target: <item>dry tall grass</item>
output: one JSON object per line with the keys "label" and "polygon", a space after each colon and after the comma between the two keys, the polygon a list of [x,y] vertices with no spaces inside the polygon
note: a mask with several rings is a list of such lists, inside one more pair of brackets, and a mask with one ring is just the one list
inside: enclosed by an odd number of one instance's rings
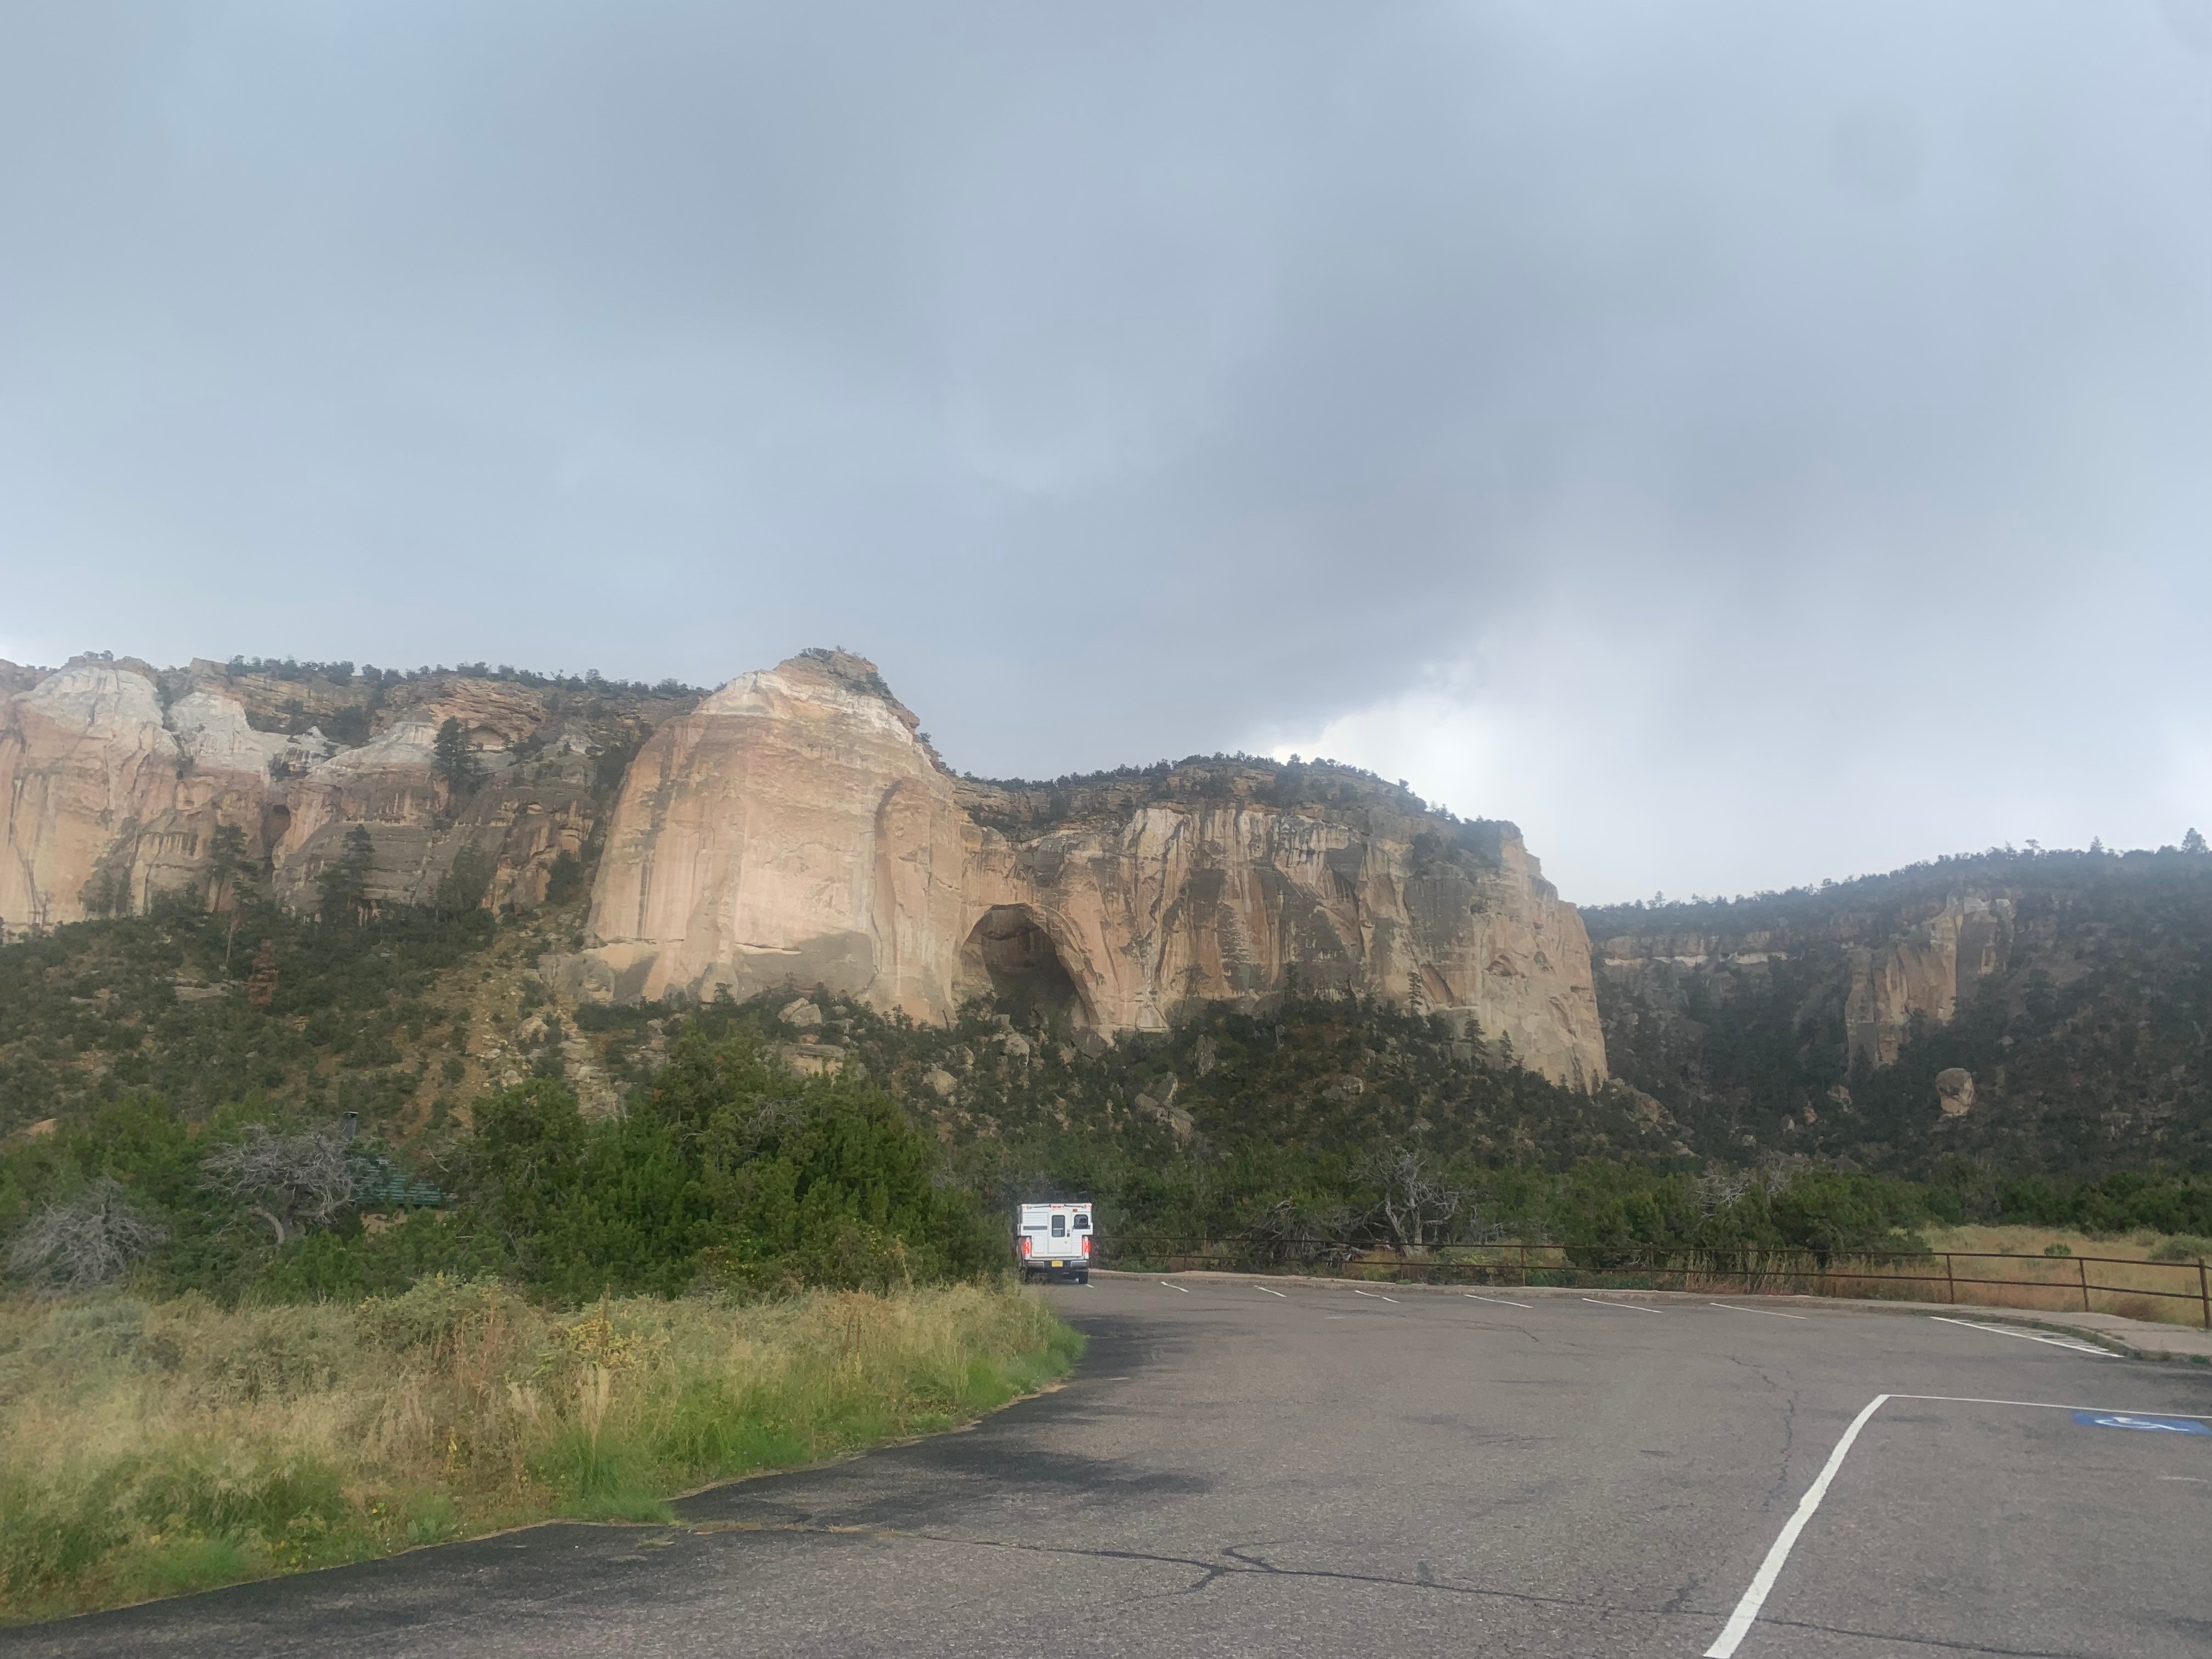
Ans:
{"label": "dry tall grass", "polygon": [[[1560,1247],[1530,1248],[1527,1252],[1482,1246],[1446,1254],[1455,1264],[1485,1266],[1506,1279],[1524,1272],[1537,1283],[1605,1282],[1740,1293],[1809,1294],[1863,1299],[1936,1302],[2056,1313],[2091,1311],[2200,1328],[2204,1324],[2199,1255],[2212,1256],[2212,1243],[2144,1232],[2118,1240],[2031,1227],[1962,1227],[1931,1229],[1929,1255],[1832,1255],[1825,1278],[1808,1253],[1770,1252],[1755,1276],[1725,1270],[1727,1252],[1704,1260],[1711,1272],[1609,1271]],[[1700,1262],[1697,1253],[1661,1254],[1668,1267]]]}
{"label": "dry tall grass", "polygon": [[2203,1327],[2205,1306],[2201,1296],[2210,1276],[2200,1269],[2201,1261],[2212,1258],[2212,1241],[2142,1231],[2118,1237],[2095,1237],[2073,1231],[2014,1225],[1935,1228],[1927,1236],[1934,1251],[1950,1254],[1954,1277],[2002,1281],[1960,1288],[1960,1299],[1992,1306],[2059,1312],[2082,1310],[2082,1284],[2087,1282],[2090,1310],[2154,1322]]}
{"label": "dry tall grass", "polygon": [[1034,1295],[967,1286],[880,1296],[827,1293],[764,1306],[632,1298],[566,1314],[540,1310],[500,1285],[432,1279],[388,1302],[227,1310],[195,1300],[149,1304],[120,1294],[64,1302],[0,1302],[0,1613],[28,1619],[369,1555],[555,1514],[607,1520],[662,1518],[670,1492],[748,1470],[803,1463],[896,1435],[949,1426],[1031,1389],[1072,1364],[1079,1341]]}
{"label": "dry tall grass", "polygon": [[[1480,1277],[1494,1283],[1680,1289],[1734,1293],[1807,1294],[1864,1299],[1936,1302],[2057,1313],[2090,1311],[2203,1328],[2211,1279],[2212,1241],[2142,1232],[2106,1239],[2045,1227],[1962,1227],[1929,1229],[1928,1255],[1833,1254],[1824,1277],[1808,1252],[1709,1253],[1504,1244],[1448,1248],[1414,1272]],[[1376,1251],[1355,1256],[1337,1270],[1352,1277],[1395,1278],[1407,1274],[1409,1262],[1395,1253]],[[1225,1256],[1176,1256],[1170,1267],[1234,1266]],[[1735,1270],[1753,1260],[1759,1272]]]}

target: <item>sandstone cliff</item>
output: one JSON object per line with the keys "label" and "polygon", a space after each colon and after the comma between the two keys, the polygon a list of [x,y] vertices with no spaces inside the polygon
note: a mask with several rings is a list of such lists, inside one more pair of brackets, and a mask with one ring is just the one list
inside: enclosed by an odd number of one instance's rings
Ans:
{"label": "sandstone cliff", "polygon": [[1638,1000],[1660,1017],[1698,995],[1722,1000],[1769,994],[1781,964],[1795,963],[1817,974],[1803,1014],[1811,1019],[1830,1003],[1841,1013],[1842,1060],[1893,1064],[1916,1019],[1937,1027],[1948,1024],[1983,979],[2006,968],[2014,936],[2014,900],[2004,891],[1953,892],[1881,914],[1843,914],[1814,925],[1726,931],[1615,934],[1599,942],[1597,968],[1628,999]]}
{"label": "sandstone cliff", "polygon": [[[278,680],[198,661],[184,671],[157,671],[144,664],[88,657],[51,673],[8,667],[0,677],[0,932],[43,929],[100,913],[142,911],[164,892],[208,896],[209,860],[218,827],[239,830],[247,859],[283,903],[312,908],[319,878],[357,827],[369,831],[375,850],[368,894],[374,902],[423,902],[465,857],[484,883],[488,904],[538,903],[561,854],[580,860],[598,824],[594,794],[604,756],[620,758],[653,724],[689,701],[554,693],[462,675]],[[432,769],[432,742],[448,717],[465,727],[486,778],[458,797]]]}
{"label": "sandstone cliff", "polygon": [[1787,893],[1662,908],[1610,907],[1585,912],[1599,942],[1597,992],[1609,1060],[1618,1077],[1662,1101],[1699,1152],[1740,1158],[1748,1147],[1849,1158],[1872,1167],[1926,1171],[1945,1159],[1992,1157],[2053,1172],[2078,1173],[2152,1155],[2201,1162],[2207,1135],[2205,952],[2212,948],[2212,854],[2171,847],[2125,853],[1996,849]]}
{"label": "sandstone cliff", "polygon": [[1159,1030],[1183,1007],[1221,999],[1255,1004],[1297,983],[1402,1000],[1476,1021],[1534,1070],[1589,1088],[1607,1077],[1585,934],[1508,823],[1464,824],[1430,813],[1406,793],[1340,769],[1207,761],[1061,786],[1000,786],[951,776],[866,661],[824,651],[744,676],[658,731],[633,765],[612,817],[593,895],[587,952],[548,966],[570,994],[625,1000],[817,983],[920,1019],[941,1020],[975,994],[1040,1006],[1097,1030]]}

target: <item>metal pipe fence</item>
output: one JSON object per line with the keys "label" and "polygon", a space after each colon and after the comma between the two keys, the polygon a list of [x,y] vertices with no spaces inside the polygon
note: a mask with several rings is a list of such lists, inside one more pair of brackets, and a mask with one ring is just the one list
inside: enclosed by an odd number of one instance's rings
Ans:
{"label": "metal pipe fence", "polygon": [[[1954,1251],[1672,1250],[1657,1248],[1496,1243],[1419,1252],[1334,1244],[1107,1235],[1099,1240],[1096,1266],[1168,1273],[1199,1269],[1354,1277],[1383,1281],[1569,1288],[1667,1288],[1739,1294],[1810,1294],[1879,1300],[1885,1287],[1942,1286],[1943,1302],[2016,1307],[1972,1294],[1979,1291],[2048,1292],[2094,1312],[2096,1297],[2148,1297],[2192,1304],[2203,1328],[2212,1331],[2212,1276],[2204,1261],[2156,1262],[2131,1259]],[[2127,1269],[2138,1277],[2159,1277],[2173,1288],[2109,1282],[2111,1273],[2091,1276],[2089,1267]],[[2023,1263],[2033,1270],[1995,1278],[1974,1263]]]}

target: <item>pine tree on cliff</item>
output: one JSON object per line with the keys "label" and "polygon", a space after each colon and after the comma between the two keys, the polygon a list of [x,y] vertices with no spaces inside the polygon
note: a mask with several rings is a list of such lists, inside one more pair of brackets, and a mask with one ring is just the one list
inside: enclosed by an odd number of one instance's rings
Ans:
{"label": "pine tree on cliff", "polygon": [[220,825],[213,832],[208,865],[206,894],[209,909],[219,912],[228,905],[230,914],[224,957],[224,972],[228,975],[240,918],[240,883],[250,869],[242,829],[233,825]]}
{"label": "pine tree on cliff", "polygon": [[325,869],[319,879],[321,920],[327,925],[356,926],[364,919],[368,908],[367,887],[374,860],[374,842],[367,828],[356,825],[347,836],[344,854]]}
{"label": "pine tree on cliff", "polygon": [[2181,850],[2187,854],[2203,854],[2207,851],[2207,843],[2203,836],[2195,828],[2191,826],[2187,831],[2181,844]]}
{"label": "pine tree on cliff", "polygon": [[474,791],[483,781],[487,771],[470,740],[467,730],[457,718],[448,717],[440,726],[434,741],[433,772],[447,785],[449,800],[459,800]]}
{"label": "pine tree on cliff", "polygon": [[219,825],[212,833],[205,879],[206,902],[210,910],[219,911],[234,900],[239,879],[250,869],[243,830],[235,825]]}

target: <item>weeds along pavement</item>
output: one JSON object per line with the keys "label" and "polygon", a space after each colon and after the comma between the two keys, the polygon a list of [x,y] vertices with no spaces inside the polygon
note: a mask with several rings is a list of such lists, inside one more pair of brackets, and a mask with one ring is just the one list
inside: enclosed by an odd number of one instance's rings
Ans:
{"label": "weeds along pavement", "polygon": [[963,1285],[886,1296],[821,1293],[764,1304],[629,1297],[567,1312],[548,1311],[495,1283],[434,1279],[388,1301],[226,1310],[197,1298],[149,1303],[126,1295],[0,1303],[0,1610],[20,1621],[358,1559],[556,1516],[630,1522],[667,1519],[671,1494],[732,1475],[800,1464],[969,1420],[1065,1373],[1081,1344],[1036,1294]]}

